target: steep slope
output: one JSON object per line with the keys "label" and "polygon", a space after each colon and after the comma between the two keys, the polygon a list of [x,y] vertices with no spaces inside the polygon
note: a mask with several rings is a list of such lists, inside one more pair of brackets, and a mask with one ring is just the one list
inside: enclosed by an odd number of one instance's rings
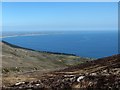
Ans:
{"label": "steep slope", "polygon": [[[15,45],[13,45],[7,42],[3,41],[1,42],[2,46],[2,65],[3,79],[3,83],[13,83],[20,80],[24,80],[32,78],[32,79],[35,78],[37,72],[38,73],[40,74],[45,73],[51,71],[62,69],[63,69],[69,66],[78,64],[83,63],[91,59],[86,58],[82,58],[71,54],[60,53],[44,52],[37,51],[25,48],[20,47]],[[26,75],[29,73],[34,74],[32,75]],[[16,80],[15,76],[15,74],[17,78],[18,77]],[[19,73],[19,78],[18,76]]]}
{"label": "steep slope", "polygon": [[65,69],[56,71],[49,73],[43,74],[39,79],[35,81],[25,82],[20,82],[10,86],[10,87],[3,88],[6,90],[9,89],[19,90],[22,89],[30,89],[34,90],[34,89],[38,90],[39,89],[56,90],[60,90],[62,89],[66,90],[71,90],[76,88],[80,88],[86,90],[119,90],[120,88],[120,53],[119,55],[115,55],[110,57],[102,58],[94,61],[90,61],[79,65],[70,67]]}
{"label": "steep slope", "polygon": [[56,54],[48,52],[40,52],[28,49],[26,49],[10,44],[6,42],[3,42],[2,45],[2,59],[3,63],[2,61],[3,68],[7,67],[6,68],[12,67],[11,68],[15,67],[17,68],[21,67],[22,68],[28,68],[30,67],[31,68],[44,70],[42,69],[53,69],[57,68],[66,67],[68,65],[72,65],[77,64],[83,62],[87,60],[86,58],[81,58],[77,56],[73,55],[58,54]]}

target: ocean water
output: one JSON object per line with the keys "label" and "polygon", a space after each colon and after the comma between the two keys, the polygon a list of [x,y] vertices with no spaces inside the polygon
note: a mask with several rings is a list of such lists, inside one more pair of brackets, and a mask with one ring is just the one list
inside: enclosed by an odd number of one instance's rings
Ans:
{"label": "ocean water", "polygon": [[93,31],[89,32],[85,31],[83,32],[77,31],[75,32],[71,31],[71,32],[53,33],[54,34],[50,33],[50,34],[48,33],[44,35],[25,36],[21,36],[13,37],[3,38],[3,40],[16,45],[27,48],[43,51],[57,52],[64,53],[75,54],[82,57],[99,58],[113,55],[118,53],[118,33],[113,31],[107,31],[109,32],[101,31]]}

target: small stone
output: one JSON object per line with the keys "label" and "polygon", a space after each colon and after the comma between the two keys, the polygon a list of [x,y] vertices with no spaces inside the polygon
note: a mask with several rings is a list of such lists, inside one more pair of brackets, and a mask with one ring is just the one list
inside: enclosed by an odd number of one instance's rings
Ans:
{"label": "small stone", "polygon": [[17,86],[25,83],[26,82],[19,82],[15,84]]}
{"label": "small stone", "polygon": [[83,79],[84,79],[85,76],[79,76],[81,77],[77,78],[77,82],[79,82]]}
{"label": "small stone", "polygon": [[90,75],[94,76],[98,75],[96,73],[91,73]]}
{"label": "small stone", "polygon": [[36,86],[40,86],[40,84],[35,84]]}

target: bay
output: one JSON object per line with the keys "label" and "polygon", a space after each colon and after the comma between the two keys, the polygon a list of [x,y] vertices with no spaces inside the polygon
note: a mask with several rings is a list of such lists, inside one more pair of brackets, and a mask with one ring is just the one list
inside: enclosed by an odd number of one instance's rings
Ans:
{"label": "bay", "polygon": [[49,33],[41,35],[34,35],[10,37],[3,38],[3,40],[8,42],[12,44],[18,45],[19,46],[36,50],[43,51],[57,52],[62,53],[74,54],[82,57],[97,58],[99,58],[113,55],[118,53],[118,33],[113,31],[74,31],[76,32],[72,31],[66,32],[63,31],[62,33]]}

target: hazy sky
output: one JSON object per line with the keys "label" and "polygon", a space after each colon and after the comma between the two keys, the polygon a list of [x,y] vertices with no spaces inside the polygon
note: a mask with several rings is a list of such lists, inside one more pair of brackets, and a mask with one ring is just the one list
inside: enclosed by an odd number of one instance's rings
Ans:
{"label": "hazy sky", "polygon": [[17,31],[24,31],[28,30],[32,31],[51,30],[117,30],[118,24],[118,3],[112,2],[94,3],[96,2],[84,2],[86,3],[80,2],[70,2],[72,3],[66,2],[55,3],[53,2],[44,2],[46,3],[38,2],[15,2],[11,2],[5,3],[5,2],[1,5],[3,5],[2,10],[3,8],[3,14],[2,12],[3,18],[3,31],[12,31],[10,30]]}

